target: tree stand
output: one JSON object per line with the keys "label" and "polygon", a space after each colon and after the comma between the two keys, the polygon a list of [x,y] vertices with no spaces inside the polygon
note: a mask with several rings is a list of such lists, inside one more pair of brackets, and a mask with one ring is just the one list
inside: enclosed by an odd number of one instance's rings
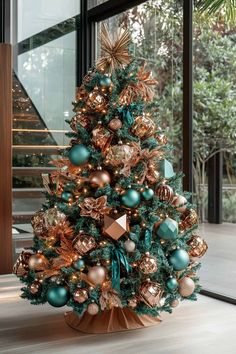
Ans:
{"label": "tree stand", "polygon": [[86,312],[80,318],[72,311],[65,313],[65,320],[68,325],[74,329],[81,332],[88,333],[104,333],[117,332],[136,329],[153,326],[161,322],[160,318],[155,318],[148,315],[138,315],[133,311],[127,308],[115,308],[103,311],[96,315],[91,315]]}

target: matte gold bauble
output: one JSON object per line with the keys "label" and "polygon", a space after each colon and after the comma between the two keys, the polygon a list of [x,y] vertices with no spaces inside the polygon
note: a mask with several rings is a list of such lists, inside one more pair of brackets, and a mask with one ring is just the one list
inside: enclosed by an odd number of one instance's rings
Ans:
{"label": "matte gold bauble", "polygon": [[80,303],[84,303],[88,298],[88,290],[83,288],[79,288],[77,289],[76,289],[73,295],[74,301]]}
{"label": "matte gold bauble", "polygon": [[180,212],[184,212],[186,209],[187,199],[183,196],[179,195],[175,195],[172,201],[172,205],[174,206],[176,210]]}
{"label": "matte gold bauble", "polygon": [[109,123],[108,125],[109,127],[112,131],[116,131],[122,128],[122,124],[121,120],[117,118],[113,118]]}
{"label": "matte gold bauble", "polygon": [[109,184],[111,182],[111,178],[109,173],[107,171],[103,170],[97,170],[99,171],[95,171],[90,174],[89,179],[91,186],[96,188],[100,188],[104,187],[105,184]]}
{"label": "matte gold bauble", "polygon": [[87,308],[87,312],[91,315],[95,315],[98,314],[99,310],[99,306],[95,303],[90,303],[92,304],[89,304]]}
{"label": "matte gold bauble", "polygon": [[75,239],[74,244],[73,242],[73,247],[77,250],[80,255],[84,255],[95,248],[96,246],[96,242],[93,236],[89,236],[91,235],[80,233]]}
{"label": "matte gold bauble", "polygon": [[160,284],[155,282],[147,281],[143,283],[142,284],[140,288],[140,300],[144,302],[148,307],[154,307],[158,306],[162,296],[163,292],[163,291]]}
{"label": "matte gold bauble", "polygon": [[41,286],[40,282],[36,281],[33,282],[33,283],[28,286],[28,288],[31,294],[34,295],[38,293],[41,287]]}
{"label": "matte gold bauble", "polygon": [[190,250],[188,250],[189,256],[195,258],[195,257],[199,258],[203,256],[206,252],[208,248],[208,246],[205,240],[203,240],[200,236],[196,235],[192,235],[192,236],[188,242],[186,243],[190,246]]}
{"label": "matte gold bauble", "polygon": [[157,270],[157,261],[155,257],[151,256],[147,253],[142,257],[140,262],[139,265],[139,270],[144,274],[151,274],[156,272]]}
{"label": "matte gold bauble", "polygon": [[35,253],[37,254],[33,254],[29,259],[28,266],[29,264],[29,269],[36,271],[39,271],[47,269],[49,265],[49,263],[47,259],[44,255],[40,253]]}
{"label": "matte gold bauble", "polygon": [[170,201],[172,200],[173,196],[173,189],[169,186],[164,184],[162,185],[161,185],[157,188],[156,193],[156,194],[161,201],[171,202]]}
{"label": "matte gold bauble", "polygon": [[151,136],[155,133],[156,127],[155,123],[153,121],[148,114],[145,113],[141,116],[139,116],[135,118],[135,121],[131,129],[131,132],[138,137],[142,139],[145,139]]}
{"label": "matte gold bauble", "polygon": [[191,296],[195,289],[195,284],[193,280],[189,277],[183,277],[179,282],[179,288],[178,290],[181,296],[186,297]]}
{"label": "matte gold bauble", "polygon": [[106,271],[104,267],[100,266],[94,266],[89,269],[88,276],[89,281],[94,284],[97,285],[101,285],[104,281],[106,277]]}

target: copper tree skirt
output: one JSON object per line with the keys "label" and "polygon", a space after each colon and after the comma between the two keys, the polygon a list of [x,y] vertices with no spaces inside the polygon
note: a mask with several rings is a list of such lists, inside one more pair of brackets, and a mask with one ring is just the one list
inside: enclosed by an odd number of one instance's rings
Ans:
{"label": "copper tree skirt", "polygon": [[157,324],[161,322],[160,318],[156,318],[146,315],[139,316],[133,311],[127,308],[114,308],[108,311],[104,311],[96,315],[89,315],[86,311],[82,317],[78,317],[73,311],[65,313],[65,320],[68,325],[74,329],[86,333],[103,333],[116,332],[137,329],[152,326]]}

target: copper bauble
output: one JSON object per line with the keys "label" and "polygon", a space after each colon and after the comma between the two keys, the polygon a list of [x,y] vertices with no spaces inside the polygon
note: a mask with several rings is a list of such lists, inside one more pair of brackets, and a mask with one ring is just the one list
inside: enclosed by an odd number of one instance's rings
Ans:
{"label": "copper bauble", "polygon": [[189,277],[183,277],[179,282],[179,288],[178,290],[181,296],[186,297],[191,296],[195,289],[195,284],[193,280]]}
{"label": "copper bauble", "polygon": [[39,211],[35,213],[31,220],[31,224],[35,235],[38,236],[42,236],[47,230],[45,224],[45,213],[43,211]]}
{"label": "copper bauble", "polygon": [[97,127],[93,129],[92,134],[92,142],[96,148],[100,148],[103,152],[106,152],[110,145],[113,136],[109,130],[105,129],[102,125],[98,125]]}
{"label": "copper bauble", "polygon": [[187,200],[184,196],[178,195],[176,195],[173,197],[172,204],[175,208],[176,210],[180,212],[184,212],[186,209]]}
{"label": "copper bauble", "polygon": [[30,269],[34,271],[41,271],[47,269],[49,265],[49,263],[47,259],[44,255],[40,253],[37,253],[30,256],[28,264]]}
{"label": "copper bauble", "polygon": [[99,311],[99,307],[96,303],[92,303],[90,304],[89,304],[87,308],[87,312],[91,315],[96,315]]}
{"label": "copper bauble", "polygon": [[155,133],[156,127],[155,123],[152,120],[148,114],[145,113],[141,116],[136,117],[135,121],[131,129],[131,132],[141,139],[145,139],[151,136]]}
{"label": "copper bauble", "polygon": [[32,255],[32,253],[31,252],[23,251],[22,252],[17,259],[14,265],[13,269],[13,273],[17,276],[19,277],[27,275],[29,268],[28,263],[29,259]]}
{"label": "copper bauble", "polygon": [[93,284],[97,285],[101,285],[104,281],[106,277],[106,271],[104,267],[100,266],[94,266],[89,269],[88,276],[89,281]]}
{"label": "copper bauble", "polygon": [[178,306],[180,302],[179,301],[178,299],[174,299],[170,304],[170,306],[174,308]]}
{"label": "copper bauble", "polygon": [[149,255],[149,253],[146,253],[141,259],[141,261],[139,263],[139,270],[144,274],[151,274],[156,272],[157,270],[157,261],[155,257]]}
{"label": "copper bauble", "polygon": [[107,171],[103,170],[97,170],[99,171],[95,171],[90,174],[89,179],[91,186],[96,188],[100,188],[104,187],[104,185],[108,184],[111,182],[111,178],[109,173]]}
{"label": "copper bauble", "polygon": [[78,113],[71,119],[70,126],[73,131],[77,132],[78,130],[78,124],[80,124],[83,128],[88,129],[90,127],[91,123],[91,117],[80,113]]}
{"label": "copper bauble", "polygon": [[38,237],[43,238],[47,236],[47,231],[50,226],[55,226],[59,223],[65,221],[66,217],[66,215],[58,210],[57,208],[51,208],[44,211],[39,211],[35,213],[31,221],[32,226],[35,234]]}
{"label": "copper bauble", "polygon": [[89,236],[91,235],[81,233],[76,237],[74,242],[73,245],[80,255],[84,255],[95,248],[96,246],[96,242],[93,236]]}
{"label": "copper bauble", "polygon": [[34,295],[38,293],[41,287],[41,286],[40,282],[36,281],[33,282],[33,283],[28,286],[28,290],[29,288],[30,293]]}
{"label": "copper bauble", "polygon": [[108,125],[111,130],[114,131],[118,130],[122,128],[122,124],[121,120],[117,118],[113,118],[109,123]]}
{"label": "copper bauble", "polygon": [[134,298],[129,299],[128,302],[128,306],[133,309],[137,307],[138,302],[137,298],[134,297]]}
{"label": "copper bauble", "polygon": [[195,258],[195,257],[199,258],[203,256],[206,252],[208,248],[208,246],[205,240],[203,240],[200,236],[196,235],[192,235],[192,236],[188,242],[186,243],[190,246],[190,250],[188,250],[189,256]]}
{"label": "copper bauble", "polygon": [[172,200],[173,196],[173,189],[169,186],[164,184],[162,185],[161,185],[157,188],[156,193],[156,194],[161,201],[171,202],[170,201]]}
{"label": "copper bauble", "polygon": [[134,147],[129,145],[123,144],[119,145],[118,143],[118,145],[114,145],[110,147],[108,152],[106,156],[106,162],[116,167],[120,166],[132,160],[137,154],[137,149]]}
{"label": "copper bauble", "polygon": [[76,289],[73,295],[74,301],[80,303],[84,303],[88,298],[88,293],[87,289],[81,288],[77,288],[79,289]]}
{"label": "copper bauble", "polygon": [[181,218],[183,220],[180,223],[180,229],[183,230],[187,228],[191,228],[193,226],[198,223],[198,217],[197,212],[193,209],[189,209],[184,212]]}
{"label": "copper bauble", "polygon": [[92,92],[90,92],[86,101],[86,104],[89,110],[90,109],[92,111],[103,112],[101,113],[106,113],[107,103],[108,103],[107,96],[99,90],[95,88]]}
{"label": "copper bauble", "polygon": [[160,284],[155,282],[147,281],[143,283],[142,284],[140,288],[140,300],[144,302],[148,307],[154,307],[158,306],[162,296],[163,292],[163,291]]}

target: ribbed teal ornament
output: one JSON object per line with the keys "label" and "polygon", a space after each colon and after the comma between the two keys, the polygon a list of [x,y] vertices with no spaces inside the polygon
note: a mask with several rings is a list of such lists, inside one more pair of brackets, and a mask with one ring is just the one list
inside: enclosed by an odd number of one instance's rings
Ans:
{"label": "ribbed teal ornament", "polygon": [[154,190],[150,188],[145,188],[145,190],[141,193],[143,194],[141,194],[144,200],[148,201],[152,199],[154,195]]}
{"label": "ribbed teal ornament", "polygon": [[159,226],[157,230],[157,235],[161,238],[165,240],[173,240],[177,238],[178,234],[178,223],[174,220],[170,218],[166,218]]}
{"label": "ribbed teal ornament", "polygon": [[104,78],[101,78],[99,82],[101,86],[105,87],[109,87],[111,85],[111,81],[110,77],[106,76],[102,77]]}
{"label": "ribbed teal ornament", "polygon": [[79,259],[73,263],[74,268],[78,270],[81,270],[85,267],[85,263],[83,259]]}
{"label": "ribbed teal ornament", "polygon": [[167,288],[171,291],[173,291],[178,288],[179,285],[177,279],[173,277],[171,277],[167,279],[166,284]]}
{"label": "ribbed teal ornament", "polygon": [[46,295],[48,303],[52,306],[55,307],[60,307],[65,306],[69,299],[69,292],[65,287],[61,286],[54,286],[50,288],[49,288]]}
{"label": "ribbed teal ornament", "polygon": [[139,192],[135,190],[130,188],[121,196],[121,201],[122,205],[123,205],[128,208],[133,208],[137,207],[140,203],[140,194]]}
{"label": "ribbed teal ornament", "polygon": [[179,271],[184,269],[188,266],[190,261],[188,253],[183,249],[175,249],[171,254],[169,258],[169,263],[173,266],[174,270],[175,270]]}
{"label": "ribbed teal ornament", "polygon": [[159,166],[159,171],[162,177],[163,175],[163,177],[168,179],[175,176],[175,172],[174,172],[172,164],[168,161],[168,160],[164,159],[160,161]]}
{"label": "ribbed teal ornament", "polygon": [[66,191],[62,192],[61,197],[62,200],[66,202],[68,202],[72,200],[73,198],[73,194],[69,192],[64,192]]}
{"label": "ribbed teal ornament", "polygon": [[74,145],[70,150],[68,156],[71,163],[76,166],[79,166],[85,163],[89,160],[90,155],[90,151],[89,150],[86,146],[82,144],[77,144],[79,145]]}

